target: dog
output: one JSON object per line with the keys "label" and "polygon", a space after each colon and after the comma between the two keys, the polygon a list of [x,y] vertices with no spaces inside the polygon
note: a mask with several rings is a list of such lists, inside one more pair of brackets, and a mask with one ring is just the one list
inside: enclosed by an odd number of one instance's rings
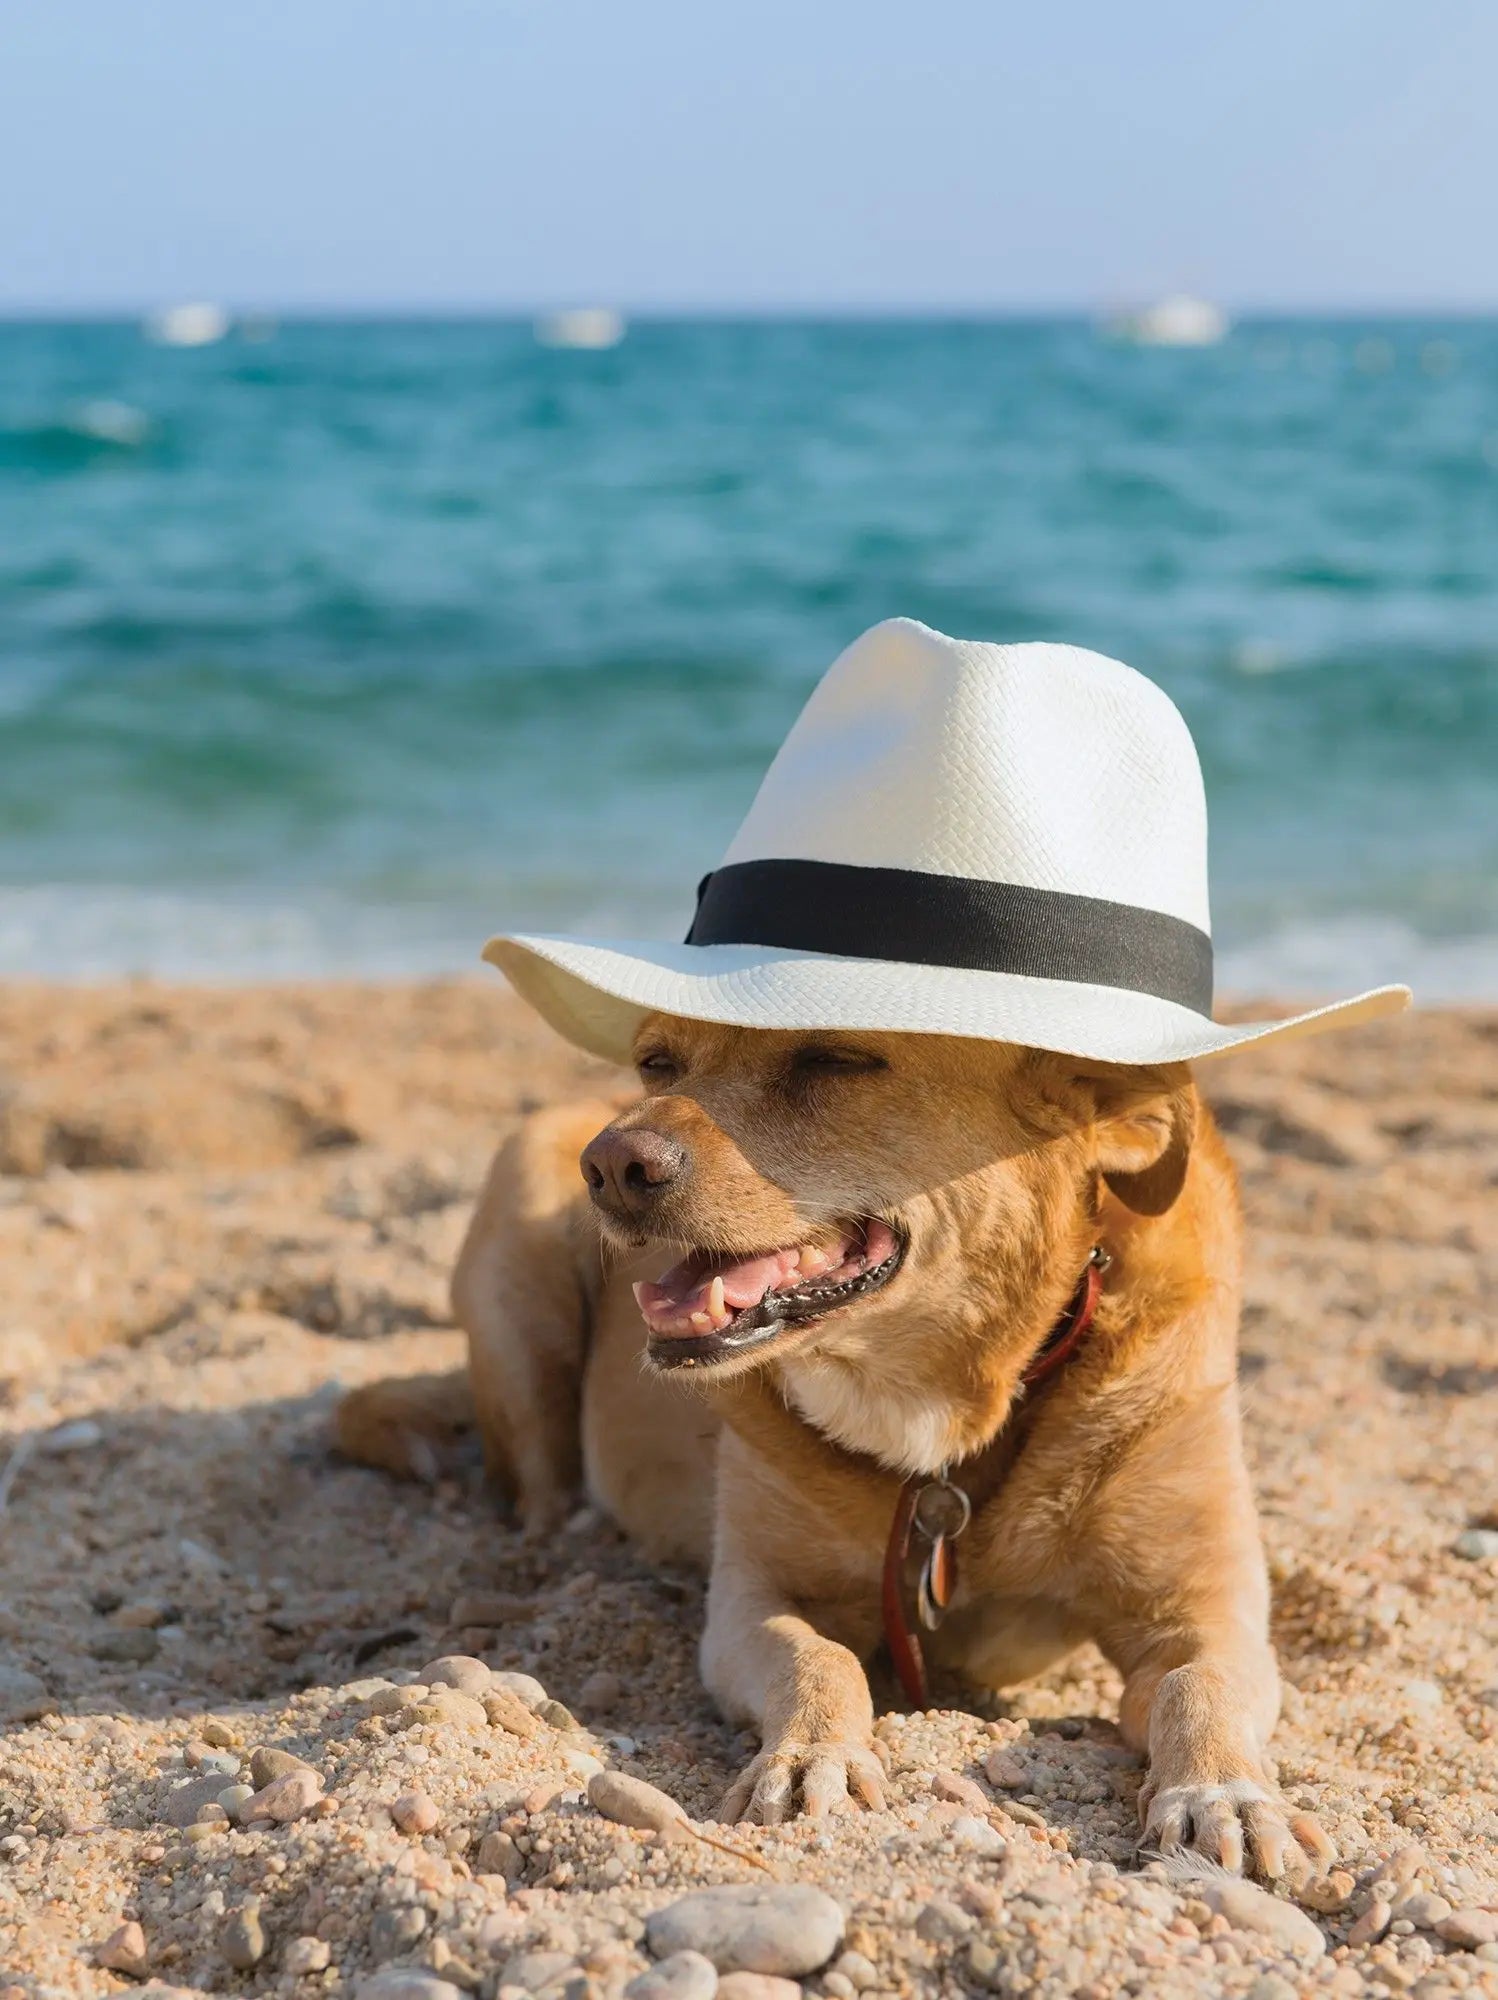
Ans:
{"label": "dog", "polygon": [[[947,1615],[925,1641],[937,1665],[987,1689],[1016,1685],[1093,1639],[1122,1675],[1121,1733],[1149,1764],[1139,1800],[1144,1844],[1279,1878],[1325,1869],[1333,1850],[1321,1826],[1279,1796],[1266,1749],[1280,1703],[1265,1566],[1241,1441],[1236,1359],[1242,1234],[1233,1167],[1186,1063],[1125,1066],[942,1033],[833,1032],[723,1025],[651,1012],[633,1038],[641,1093],[533,1113],[497,1156],[454,1274],[453,1307],[470,1340],[468,1376],[371,1385],[341,1404],[338,1440],[351,1457],[409,1475],[459,1423],[476,1421],[490,1475],[534,1533],[551,1531],[586,1493],[646,1551],[709,1569],[702,1678],[725,1715],[754,1724],[763,1746],[723,1801],[722,1818],[764,1824],[882,1802],[885,1778],[866,1666],[882,1638],[881,1587],[892,1520],[908,1481],[955,1487],[971,1513]],[[1088,1270],[1104,1269],[1093,1318],[1082,1332],[1073,1305]],[[1035,1370],[1072,1313],[1073,1347],[1041,1380]]]}

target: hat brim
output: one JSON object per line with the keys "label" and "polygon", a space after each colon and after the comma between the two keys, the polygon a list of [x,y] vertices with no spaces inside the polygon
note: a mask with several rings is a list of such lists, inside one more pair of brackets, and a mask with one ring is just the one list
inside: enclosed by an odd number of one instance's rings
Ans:
{"label": "hat brim", "polygon": [[1410,1004],[1409,988],[1388,985],[1280,1020],[1217,1024],[1181,1005],[1128,989],[983,971],[818,954],[756,945],[708,945],[592,941],[532,934],[495,937],[482,953],[566,1040],[609,1061],[629,1065],[636,1029],[651,1011],[755,1029],[930,1033],[1005,1042],[1118,1064],[1159,1064],[1209,1057],[1273,1039],[1310,1034],[1398,1013]]}

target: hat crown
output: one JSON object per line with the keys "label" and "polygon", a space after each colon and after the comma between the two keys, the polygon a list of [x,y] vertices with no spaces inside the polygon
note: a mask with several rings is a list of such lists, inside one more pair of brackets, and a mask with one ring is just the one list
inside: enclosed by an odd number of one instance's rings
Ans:
{"label": "hat crown", "polygon": [[724,864],[780,858],[906,870],[1069,893],[1162,912],[1210,933],[1205,799],[1197,754],[1185,721],[1164,691],[1130,667],[1084,648],[1044,643],[1004,645],[952,640],[915,621],[895,618],[870,629],[842,653],[813,692],[767,772]]}

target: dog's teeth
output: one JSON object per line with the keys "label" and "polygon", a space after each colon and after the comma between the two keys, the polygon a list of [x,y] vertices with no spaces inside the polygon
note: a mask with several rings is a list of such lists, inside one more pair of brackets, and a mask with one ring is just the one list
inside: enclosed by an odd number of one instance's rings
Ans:
{"label": "dog's teeth", "polygon": [[644,1307],[643,1295],[646,1289],[646,1281],[635,1281],[631,1288],[637,1306],[643,1313]]}
{"label": "dog's teeth", "polygon": [[821,1276],[831,1267],[831,1261],[823,1250],[812,1246],[806,1246],[799,1251],[798,1266],[804,1276]]}
{"label": "dog's teeth", "polygon": [[709,1313],[705,1311],[698,1311],[690,1314],[690,1324],[694,1330],[700,1333],[708,1333],[714,1330],[712,1320]]}
{"label": "dog's teeth", "polygon": [[715,1275],[710,1286],[707,1310],[716,1324],[723,1325],[729,1317],[726,1304],[724,1281],[721,1275]]}

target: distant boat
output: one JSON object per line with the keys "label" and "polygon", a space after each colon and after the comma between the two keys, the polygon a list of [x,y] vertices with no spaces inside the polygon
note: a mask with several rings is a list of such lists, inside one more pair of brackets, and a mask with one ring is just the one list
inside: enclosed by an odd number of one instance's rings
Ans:
{"label": "distant boat", "polygon": [[1142,346],[1203,347],[1220,343],[1230,330],[1230,319],[1222,309],[1209,301],[1184,294],[1173,294],[1140,309],[1115,316],[1108,324],[1113,337]]}
{"label": "distant boat", "polygon": [[218,305],[205,302],[191,302],[168,308],[148,319],[145,329],[148,337],[159,344],[180,347],[196,347],[211,344],[224,338],[230,327],[229,314]]}
{"label": "distant boat", "polygon": [[612,348],[624,339],[627,328],[623,315],[614,310],[594,307],[566,310],[541,317],[535,323],[534,331],[537,342],[547,347],[598,350]]}

